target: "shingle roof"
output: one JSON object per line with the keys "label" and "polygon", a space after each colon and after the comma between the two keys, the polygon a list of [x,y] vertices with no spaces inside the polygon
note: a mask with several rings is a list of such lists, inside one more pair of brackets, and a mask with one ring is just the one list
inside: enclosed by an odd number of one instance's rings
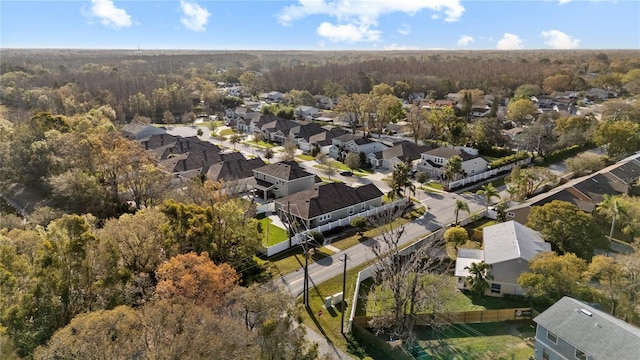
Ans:
{"label": "shingle roof", "polygon": [[483,228],[484,259],[487,264],[494,264],[520,258],[529,261],[536,255],[542,252],[551,251],[551,244],[544,242],[540,233],[514,221],[506,222]]}
{"label": "shingle roof", "polygon": [[318,125],[316,124],[310,123],[312,124],[299,125],[299,127],[293,131],[297,131],[296,136],[296,137],[301,138],[302,138],[308,141],[314,136],[319,135],[317,134],[327,133],[327,131]]}
{"label": "shingle roof", "polygon": [[254,172],[258,172],[264,174],[280,179],[285,180],[291,180],[310,176],[314,175],[306,171],[295,162],[280,162],[263,166],[254,170]]}
{"label": "shingle roof", "polygon": [[636,181],[640,176],[640,155],[635,159],[622,164],[610,170],[609,172],[617,177],[618,179],[626,184],[630,184]]}
{"label": "shingle roof", "polygon": [[532,320],[538,324],[587,354],[590,359],[637,360],[640,353],[640,329],[591,306],[585,303],[569,297],[564,297]]}
{"label": "shingle roof", "polygon": [[418,159],[421,157],[421,153],[427,151],[428,147],[418,145],[414,143],[405,141],[392,147],[386,149],[382,151],[374,153],[374,156],[378,159],[391,159],[396,158],[401,159],[407,161],[413,161]]}
{"label": "shingle roof", "polygon": [[199,169],[205,169],[214,164],[224,161],[229,161],[235,159],[244,159],[244,157],[241,153],[237,152],[223,154],[192,151],[187,153],[174,155],[163,160],[159,160],[159,164],[171,173],[182,172]]}
{"label": "shingle roof", "polygon": [[367,201],[382,197],[384,194],[373,184],[369,184],[354,188],[348,186],[343,183],[328,183],[330,184],[321,185],[275,200],[275,201],[283,206],[290,206],[293,215],[298,216],[304,219],[310,219],[341,209]]}
{"label": "shingle roof", "polygon": [[275,120],[264,124],[261,128],[263,131],[274,132],[281,131],[288,136],[290,130],[300,125],[296,122],[289,120],[279,118]]}
{"label": "shingle roof", "polygon": [[236,159],[226,160],[210,166],[206,174],[207,178],[211,180],[224,180],[228,181],[253,177],[254,175],[253,170],[265,165],[264,161],[258,157],[249,160],[243,159]]}
{"label": "shingle roof", "polygon": [[423,153],[433,156],[441,157],[442,158],[449,159],[454,156],[460,156],[464,162],[465,161],[470,160],[479,157],[478,155],[474,155],[470,154],[463,150],[447,147],[442,147],[434,149],[425,152]]}

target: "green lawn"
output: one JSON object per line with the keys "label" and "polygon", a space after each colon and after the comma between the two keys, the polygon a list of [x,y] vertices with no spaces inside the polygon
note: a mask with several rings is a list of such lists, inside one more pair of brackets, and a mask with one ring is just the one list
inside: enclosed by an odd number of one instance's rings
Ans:
{"label": "green lawn", "polygon": [[223,129],[218,132],[218,135],[223,136],[228,136],[232,135],[236,133],[234,130],[235,129],[226,128],[228,129]]}
{"label": "green lawn", "polygon": [[489,360],[497,359],[512,360],[528,360],[533,354],[533,345],[524,339],[535,336],[534,323],[528,320],[495,323],[454,325],[440,332],[433,331],[425,328],[418,333],[418,342],[434,359],[451,360],[464,360],[468,359]]}
{"label": "green lawn", "polygon": [[250,146],[253,146],[261,148],[271,148],[275,147],[275,145],[271,143],[263,141],[257,141],[259,142],[253,141],[246,141],[245,143]]}
{"label": "green lawn", "polygon": [[314,160],[314,157],[310,155],[306,155],[303,154],[299,155],[298,155],[295,157],[303,161],[309,161]]}
{"label": "green lawn", "polygon": [[265,246],[271,246],[279,243],[283,241],[288,240],[288,236],[286,231],[279,227],[272,224],[272,220],[267,217],[259,220],[262,226],[263,232],[263,237],[262,244]]}

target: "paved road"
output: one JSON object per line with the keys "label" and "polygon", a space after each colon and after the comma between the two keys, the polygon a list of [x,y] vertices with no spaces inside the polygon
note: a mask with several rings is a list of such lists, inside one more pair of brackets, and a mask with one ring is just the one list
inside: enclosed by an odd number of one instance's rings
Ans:
{"label": "paved road", "polygon": [[[418,195],[421,201],[430,209],[425,215],[406,225],[404,233],[400,240],[400,244],[407,244],[415,241],[446,225],[454,222],[455,218],[454,210],[456,198],[466,201],[469,205],[471,212],[479,211],[484,208],[481,199],[474,195],[462,195],[446,193],[427,193],[420,191]],[[370,248],[378,239],[372,238],[345,250],[319,260],[309,265],[310,287],[314,286],[330,279],[342,273],[344,264],[340,261],[346,253],[348,257],[347,269],[350,269],[375,258]],[[283,286],[295,296],[300,296],[303,291],[304,273],[302,269],[282,276],[279,280]],[[459,217],[467,216],[463,211]]]}

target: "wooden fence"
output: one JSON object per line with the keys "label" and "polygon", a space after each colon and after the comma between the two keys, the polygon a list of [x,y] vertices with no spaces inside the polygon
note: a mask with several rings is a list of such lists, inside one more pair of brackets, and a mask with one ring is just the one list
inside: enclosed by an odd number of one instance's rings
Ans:
{"label": "wooden fence", "polygon": [[[416,325],[426,325],[434,322],[442,323],[459,324],[499,322],[505,321],[531,319],[534,311],[530,308],[510,308],[508,309],[493,309],[477,311],[471,311],[454,313],[420,314],[416,315]],[[360,316],[354,316],[353,323],[365,328],[369,328],[368,323],[372,317]]]}

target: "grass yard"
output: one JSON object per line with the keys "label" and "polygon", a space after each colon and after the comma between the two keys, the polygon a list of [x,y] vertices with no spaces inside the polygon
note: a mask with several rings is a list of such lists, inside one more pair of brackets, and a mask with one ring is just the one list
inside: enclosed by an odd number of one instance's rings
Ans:
{"label": "grass yard", "polygon": [[223,129],[218,132],[218,135],[223,136],[229,136],[235,134],[235,133],[234,129],[228,128],[224,129]]}
{"label": "grass yard", "polygon": [[266,217],[259,220],[262,226],[263,231],[263,235],[262,244],[265,246],[271,246],[279,243],[283,241],[288,240],[288,236],[286,230],[272,224],[272,219]]}
{"label": "grass yard", "polygon": [[271,143],[263,141],[256,141],[258,142],[251,140],[253,141],[246,141],[245,143],[250,146],[254,146],[260,148],[271,148],[275,147],[275,145]]}
{"label": "grass yard", "polygon": [[433,331],[429,329],[422,329],[418,334],[418,342],[434,359],[451,360],[464,360],[468,359],[489,360],[499,359],[510,360],[528,360],[533,354],[533,344],[524,339],[535,336],[535,328],[533,322],[528,320],[495,323],[473,324],[456,324],[440,332]]}
{"label": "grass yard", "polygon": [[437,191],[442,190],[443,186],[443,184],[438,182],[429,182],[422,185],[422,189],[426,191],[431,191],[435,190]]}
{"label": "grass yard", "polygon": [[300,154],[295,156],[296,158],[302,161],[310,161],[314,160],[314,157],[310,155],[308,155]]}
{"label": "grass yard", "polygon": [[[271,278],[282,276],[288,273],[301,270],[304,264],[304,254],[301,246],[295,246],[293,248],[267,259],[255,257],[256,262],[260,265],[266,268]],[[309,259],[308,258],[309,264],[333,254],[333,252],[323,247],[310,252]]]}

